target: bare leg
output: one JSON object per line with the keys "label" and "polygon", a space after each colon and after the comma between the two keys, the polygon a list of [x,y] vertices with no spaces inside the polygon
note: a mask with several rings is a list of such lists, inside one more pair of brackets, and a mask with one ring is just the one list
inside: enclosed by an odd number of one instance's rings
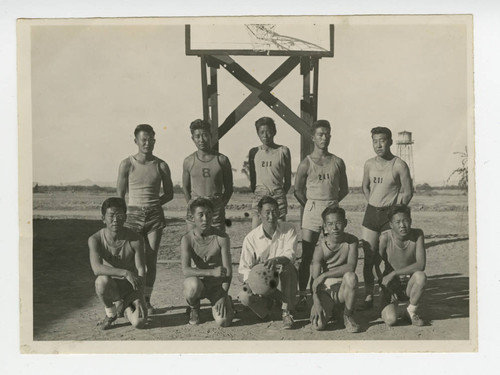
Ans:
{"label": "bare leg", "polygon": [[413,274],[408,283],[407,287],[406,292],[410,299],[410,304],[417,306],[420,299],[423,293],[426,284],[427,278],[425,273],[421,271],[418,271]]}
{"label": "bare leg", "polygon": [[340,303],[345,303],[346,310],[353,311],[354,307],[355,300],[356,288],[358,281],[356,274],[353,272],[348,272],[344,274],[342,282],[339,291],[338,295]]}
{"label": "bare leg", "polygon": [[317,294],[320,300],[321,307],[325,310],[326,316],[318,318],[317,322],[312,321],[312,315],[311,318],[312,328],[316,330],[324,330],[326,327],[328,322],[333,314],[333,309],[334,303],[331,297],[326,291],[321,291]]}
{"label": "bare leg", "polygon": [[162,229],[161,229],[148,233],[145,243],[146,263],[145,294],[146,303],[149,303],[156,277],[157,257],[161,239],[162,237]]}
{"label": "bare leg", "polygon": [[301,262],[299,268],[299,290],[304,293],[310,280],[310,266],[312,259],[315,247],[317,243],[319,236],[319,232],[315,232],[308,229],[302,229],[302,253]]}
{"label": "bare leg", "polygon": [[114,306],[113,302],[120,299],[117,285],[111,277],[107,276],[98,276],[95,281],[95,287],[96,293],[99,298],[108,309]]}
{"label": "bare leg", "polygon": [[202,281],[197,277],[189,277],[184,280],[184,287],[183,292],[186,300],[190,306],[198,306],[204,287]]}
{"label": "bare leg", "polygon": [[363,274],[365,285],[365,293],[366,297],[365,301],[369,300],[373,301],[374,277],[373,273],[373,269],[375,258],[375,254],[378,250],[378,242],[380,234],[365,227],[362,227],[362,232],[361,236],[365,242],[363,243],[364,257]]}

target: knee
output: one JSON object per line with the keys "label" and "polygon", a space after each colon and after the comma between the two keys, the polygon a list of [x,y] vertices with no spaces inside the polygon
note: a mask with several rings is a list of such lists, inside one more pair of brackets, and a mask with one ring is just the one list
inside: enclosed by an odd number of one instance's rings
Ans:
{"label": "knee", "polygon": [[326,327],[326,322],[325,322],[321,319],[322,320],[318,320],[317,324],[316,322],[311,323],[312,325],[312,329],[317,331],[321,331],[325,329]]}
{"label": "knee", "polygon": [[201,294],[202,284],[200,280],[196,277],[189,277],[191,278],[186,278],[184,281],[184,295],[186,299],[194,299],[199,298],[200,294]]}
{"label": "knee", "polygon": [[356,287],[358,280],[356,274],[353,272],[346,272],[343,277],[343,281],[345,284],[349,289],[353,289]]}
{"label": "knee", "polygon": [[99,294],[103,294],[108,287],[111,281],[111,277],[102,275],[96,278],[95,283],[96,292]]}
{"label": "knee", "polygon": [[422,271],[418,271],[413,274],[414,281],[416,285],[420,287],[424,287],[426,283],[427,279],[427,278],[426,274]]}
{"label": "knee", "polygon": [[146,313],[147,309],[142,304],[142,303],[137,300],[125,310],[126,317],[134,328],[140,329],[144,327],[146,323],[147,319]]}
{"label": "knee", "polygon": [[395,325],[397,321],[397,310],[394,304],[388,304],[382,311],[381,316],[386,325],[391,326]]}

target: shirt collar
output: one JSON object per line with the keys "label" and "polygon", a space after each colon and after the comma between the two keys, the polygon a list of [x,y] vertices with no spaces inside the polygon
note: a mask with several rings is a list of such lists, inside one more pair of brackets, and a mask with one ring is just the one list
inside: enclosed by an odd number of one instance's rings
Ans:
{"label": "shirt collar", "polygon": [[[263,228],[263,224],[260,224],[258,228],[258,235],[259,239],[267,238],[264,232]],[[282,223],[278,221],[276,229],[272,237],[273,238],[277,235],[281,234],[281,229]]]}

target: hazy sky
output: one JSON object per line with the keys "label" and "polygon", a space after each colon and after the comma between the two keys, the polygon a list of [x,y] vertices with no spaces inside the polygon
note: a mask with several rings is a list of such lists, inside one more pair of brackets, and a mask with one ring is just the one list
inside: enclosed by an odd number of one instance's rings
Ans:
{"label": "hazy sky", "polygon": [[[184,27],[177,25],[153,25],[149,26],[37,26],[32,29],[33,180],[43,184],[76,182],[87,178],[96,181],[115,181],[120,161],[137,150],[133,141],[133,130],[138,123],[150,123],[158,134],[155,154],[169,163],[174,183],[181,180],[182,160],[196,149],[190,139],[189,124],[193,119],[202,117],[200,62],[198,57],[185,55]],[[360,185],[365,160],[374,156],[371,144],[370,129],[375,126],[388,126],[396,137],[398,131],[407,130],[413,132],[416,183],[442,184],[461,161],[453,152],[464,150],[467,140],[467,86],[466,29],[464,25],[389,24],[353,25],[343,22],[335,22],[335,57],[320,59],[319,118],[329,119],[334,129],[330,150],[345,160],[350,185]],[[278,133],[275,142],[288,145],[292,153],[292,169],[296,170],[300,157],[299,135],[264,104],[259,104],[221,140],[220,151],[229,157],[234,168],[240,170],[250,147],[258,144],[254,123],[260,116],[271,116],[277,120]],[[221,67],[219,71],[219,116],[220,122],[249,94],[248,90]],[[302,92],[302,79],[297,68],[272,92],[298,114]],[[236,60],[262,82],[285,58],[280,57],[247,57],[235,56]],[[239,172],[234,178],[241,179]]]}

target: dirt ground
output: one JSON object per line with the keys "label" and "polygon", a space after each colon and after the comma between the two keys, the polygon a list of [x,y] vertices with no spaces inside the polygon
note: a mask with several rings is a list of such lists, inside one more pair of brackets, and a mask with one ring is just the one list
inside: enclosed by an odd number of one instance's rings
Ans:
{"label": "dirt ground", "polygon": [[[426,241],[428,286],[421,303],[420,314],[430,325],[418,328],[403,323],[391,328],[386,327],[380,319],[379,299],[376,292],[375,307],[369,311],[356,313],[356,318],[364,330],[357,334],[346,334],[342,322],[331,322],[324,332],[313,331],[308,321],[308,313],[295,313],[297,328],[283,331],[278,309],[273,319],[262,321],[236,302],[238,313],[231,327],[218,328],[212,318],[208,301],[202,304],[202,324],[198,326],[187,325],[186,304],[182,296],[182,279],[179,249],[180,238],[185,230],[183,200],[178,195],[167,207],[168,224],[161,243],[157,276],[152,302],[157,310],[144,330],[134,330],[124,318],[120,318],[113,329],[102,331],[96,327],[96,322],[104,317],[104,310],[94,292],[94,278],[88,260],[87,237],[102,227],[98,207],[107,196],[64,193],[34,195],[33,295],[34,309],[34,340],[343,340],[463,340],[469,338],[469,250],[467,201],[465,196],[458,194],[417,195],[412,202],[413,212],[413,226],[423,229]],[[251,228],[250,218],[244,217],[249,211],[250,196],[236,195],[228,208],[228,215],[233,224],[227,229],[231,240],[234,276],[230,292],[235,297],[242,286],[236,271],[242,240]],[[360,236],[363,202],[361,194],[350,194],[344,203],[349,221],[347,231]],[[363,297],[362,255],[361,251],[356,274],[359,278],[358,303]],[[288,220],[300,229],[298,209],[291,208]],[[291,205],[297,204],[292,197]]]}

